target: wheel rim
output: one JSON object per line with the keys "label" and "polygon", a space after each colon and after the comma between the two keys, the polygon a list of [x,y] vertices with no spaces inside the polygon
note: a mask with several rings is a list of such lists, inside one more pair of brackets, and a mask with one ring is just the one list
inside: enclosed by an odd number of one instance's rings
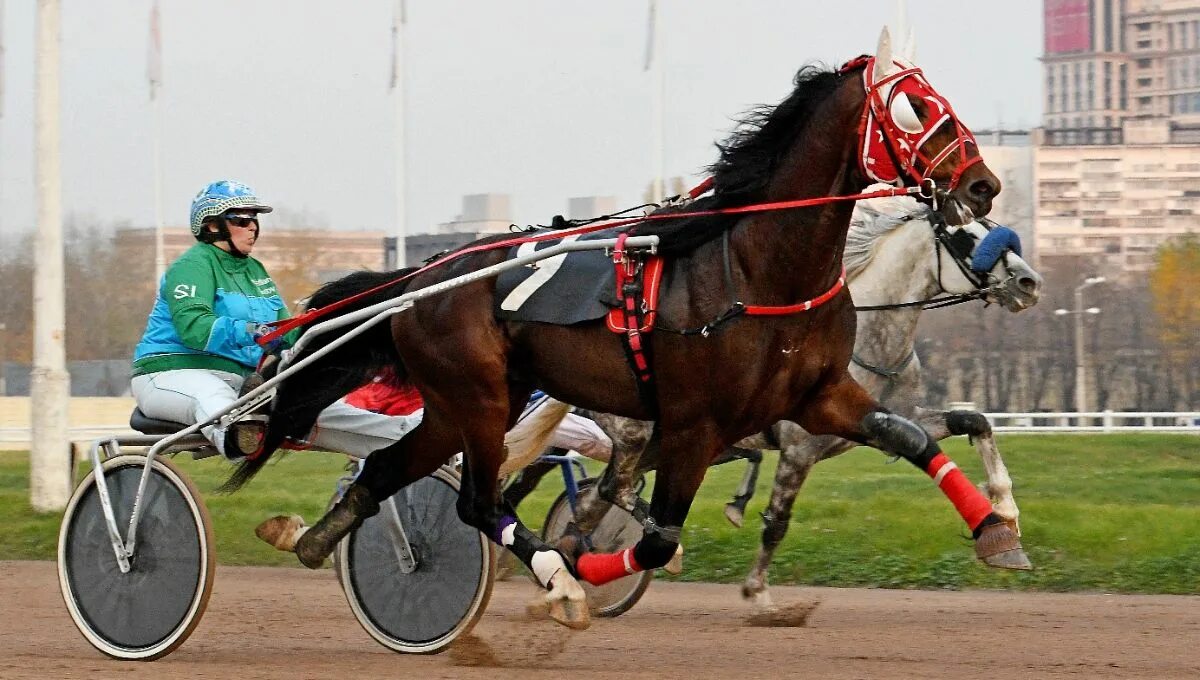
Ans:
{"label": "wheel rim", "polygon": [[[480,568],[490,557],[478,531],[459,521],[456,508],[458,493],[450,484],[436,477],[427,477],[397,492],[394,503],[384,503],[379,514],[369,519],[347,539],[345,579],[369,630],[376,636],[385,635],[396,646],[428,651],[456,632],[481,604],[480,594],[486,587],[486,568]],[[418,561],[416,571],[400,573],[399,560],[394,549],[393,508],[398,515]]]}
{"label": "wheel rim", "polygon": [[[92,481],[79,497],[63,531],[60,562],[64,569],[68,599],[79,624],[99,648],[107,653],[150,651],[170,645],[191,623],[207,577],[206,548],[202,543],[195,507],[184,493],[156,467],[152,469],[143,499],[135,553],[130,572],[121,574],[109,539],[96,485]],[[142,470],[141,462],[112,467],[104,472],[119,528],[127,528]]]}

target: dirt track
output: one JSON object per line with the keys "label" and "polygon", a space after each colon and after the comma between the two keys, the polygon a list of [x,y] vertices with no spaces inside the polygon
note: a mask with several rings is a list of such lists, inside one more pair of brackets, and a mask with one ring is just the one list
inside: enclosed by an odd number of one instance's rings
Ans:
{"label": "dirt track", "polygon": [[397,656],[374,643],[356,624],[330,571],[310,572],[299,569],[221,568],[206,615],[194,635],[172,655],[152,663],[111,662],[90,647],[70,622],[60,598],[53,562],[0,562],[0,678],[211,678],[225,680],[324,678],[573,678],[607,678],[624,675],[672,678],[1024,678],[1200,678],[1200,597],[1031,594],[995,592],[933,592],[776,587],[779,604],[820,601],[804,628],[761,628],[745,626],[747,611],[732,585],[655,583],[639,606],[618,619],[596,621],[589,631],[572,633],[549,622],[528,620],[523,604],[535,591],[525,580],[498,584],[488,612],[475,631],[506,667],[465,667],[446,654],[429,657]]}

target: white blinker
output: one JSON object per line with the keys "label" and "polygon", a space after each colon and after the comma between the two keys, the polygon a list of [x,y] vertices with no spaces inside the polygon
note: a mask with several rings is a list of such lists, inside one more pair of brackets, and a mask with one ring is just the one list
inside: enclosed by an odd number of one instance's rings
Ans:
{"label": "white blinker", "polygon": [[910,101],[906,95],[901,92],[896,94],[891,103],[890,110],[893,121],[900,129],[909,134],[918,134],[924,131],[924,125],[914,110]]}

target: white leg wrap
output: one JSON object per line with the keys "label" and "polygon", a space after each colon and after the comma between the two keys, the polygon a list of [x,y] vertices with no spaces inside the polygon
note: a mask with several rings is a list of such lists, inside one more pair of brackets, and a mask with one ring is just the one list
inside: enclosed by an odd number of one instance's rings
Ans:
{"label": "white leg wrap", "polygon": [[561,556],[556,551],[550,550],[536,551],[531,560],[530,566],[533,571],[535,576],[544,587],[550,587],[551,578],[557,573],[566,568]]}
{"label": "white leg wrap", "polygon": [[515,541],[515,529],[517,525],[513,522],[504,528],[501,533],[501,544],[507,547],[513,545]]}

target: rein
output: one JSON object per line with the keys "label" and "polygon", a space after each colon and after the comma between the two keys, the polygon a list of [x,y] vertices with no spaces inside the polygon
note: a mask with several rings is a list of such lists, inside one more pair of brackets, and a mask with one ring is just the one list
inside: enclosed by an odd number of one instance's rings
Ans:
{"label": "rein", "polygon": [[[469,254],[508,248],[526,243],[558,240],[567,237],[652,221],[723,215],[749,214],[817,206],[837,202],[886,197],[917,195],[930,199],[935,191],[933,181],[927,181],[913,187],[897,187],[855,194],[761,203],[735,207],[674,213],[654,214],[611,222],[604,222],[531,236],[510,239],[464,248],[434,261],[415,271],[320,308],[306,311],[298,316],[269,324],[275,329],[255,341],[264,348],[293,329],[310,323],[364,298]],[[816,298],[786,307],[762,307],[742,305],[740,310],[727,312],[728,319],[743,313],[758,314],[787,314],[805,311],[826,302],[840,291],[845,279],[844,272],[832,288]],[[711,177],[688,193],[688,198],[695,198],[713,187]]]}

